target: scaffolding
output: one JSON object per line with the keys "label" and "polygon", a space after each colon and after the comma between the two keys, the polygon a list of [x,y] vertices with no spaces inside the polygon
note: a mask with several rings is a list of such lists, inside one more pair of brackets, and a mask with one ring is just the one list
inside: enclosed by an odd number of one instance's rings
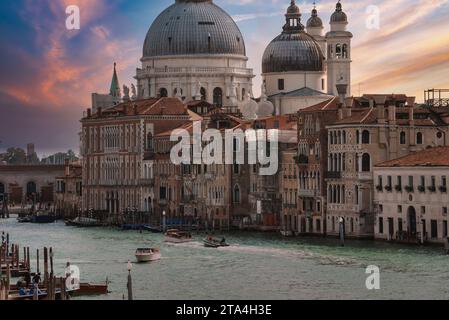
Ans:
{"label": "scaffolding", "polygon": [[430,89],[425,91],[424,96],[424,100],[426,105],[430,107],[449,107],[449,89]]}

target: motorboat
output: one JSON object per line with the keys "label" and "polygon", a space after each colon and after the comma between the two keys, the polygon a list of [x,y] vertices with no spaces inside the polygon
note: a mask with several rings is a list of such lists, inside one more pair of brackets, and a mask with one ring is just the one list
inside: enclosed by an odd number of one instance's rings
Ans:
{"label": "motorboat", "polygon": [[211,237],[204,239],[203,242],[205,247],[210,248],[228,247],[230,246],[226,241],[225,239],[221,240],[222,241],[214,239]]}
{"label": "motorboat", "polygon": [[137,249],[135,254],[136,258],[139,263],[149,262],[156,261],[161,259],[161,254],[160,249],[154,248],[140,248],[138,249]]}
{"label": "motorboat", "polygon": [[293,231],[289,230],[282,230],[280,231],[282,236],[287,237],[293,237],[294,235]]}
{"label": "motorboat", "polygon": [[171,229],[173,230],[168,230],[165,235],[165,242],[174,243],[184,243],[193,241],[193,239],[191,233],[182,231],[175,229]]}
{"label": "motorboat", "polygon": [[100,227],[102,224],[98,220],[90,218],[84,217],[78,217],[74,219],[66,221],[65,223],[67,226],[84,227]]}
{"label": "motorboat", "polygon": [[17,218],[17,221],[20,223],[31,223],[32,221],[32,216],[25,216]]}

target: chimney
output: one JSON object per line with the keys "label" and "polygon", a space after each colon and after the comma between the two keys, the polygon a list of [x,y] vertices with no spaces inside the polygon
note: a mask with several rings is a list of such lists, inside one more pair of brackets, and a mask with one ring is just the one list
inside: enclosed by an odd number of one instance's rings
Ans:
{"label": "chimney", "polygon": [[102,107],[98,107],[97,109],[97,113],[98,117],[102,117]]}
{"label": "chimney", "polygon": [[414,106],[416,99],[416,97],[407,97],[406,100],[406,104],[409,106]]}
{"label": "chimney", "polygon": [[386,96],[375,96],[374,99],[375,104],[377,111],[377,117],[378,123],[383,124],[386,122],[385,112]]}
{"label": "chimney", "polygon": [[410,105],[412,106],[409,106],[409,124],[410,126],[414,126],[414,105]]}
{"label": "chimney", "polygon": [[68,176],[70,175],[70,170],[69,159],[65,159],[64,161],[65,167],[65,175]]}
{"label": "chimney", "polygon": [[344,117],[347,118],[351,117],[352,115],[352,109],[354,98],[352,97],[345,99],[344,108]]}
{"label": "chimney", "polygon": [[338,84],[336,85],[338,94],[340,99],[340,103],[343,104],[345,103],[345,101],[347,93],[348,85],[346,84]]}
{"label": "chimney", "polygon": [[388,111],[388,120],[391,124],[395,124],[396,122],[396,101],[393,100],[389,102]]}
{"label": "chimney", "polygon": [[92,110],[93,109],[89,108],[87,110],[87,118],[91,118],[92,114]]}

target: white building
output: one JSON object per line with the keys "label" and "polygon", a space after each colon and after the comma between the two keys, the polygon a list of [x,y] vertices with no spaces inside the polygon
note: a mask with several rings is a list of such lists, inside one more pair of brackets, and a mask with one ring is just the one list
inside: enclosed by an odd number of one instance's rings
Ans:
{"label": "white building", "polygon": [[[348,20],[340,2],[337,3],[336,10],[330,18],[330,31],[325,35],[322,21],[315,7],[312,11],[312,14],[305,27],[301,22],[301,12],[294,0],[292,0],[286,14],[286,23],[283,27],[283,32],[270,43],[264,52],[262,66],[263,72],[262,76],[265,84],[268,97],[274,104],[276,114],[291,114],[305,108],[328,100],[334,96],[338,96],[337,84],[351,84],[351,64],[350,53],[352,34],[346,30],[348,24]],[[346,93],[350,95],[350,90]]]}
{"label": "white building", "polygon": [[429,243],[443,243],[448,236],[448,218],[449,198],[447,180],[449,176],[449,147],[437,147],[418,152],[405,157],[383,163],[374,167],[376,216],[375,231],[375,238],[402,242]]}
{"label": "white building", "polygon": [[138,69],[136,74],[138,98],[177,97],[184,101],[199,100],[204,100],[219,106],[237,106],[238,102],[243,100],[252,89],[253,70],[247,68],[247,61],[245,43],[242,35],[234,20],[211,0],[176,0],[175,4],[166,9],[156,18],[149,30],[144,44],[142,61],[142,68]]}

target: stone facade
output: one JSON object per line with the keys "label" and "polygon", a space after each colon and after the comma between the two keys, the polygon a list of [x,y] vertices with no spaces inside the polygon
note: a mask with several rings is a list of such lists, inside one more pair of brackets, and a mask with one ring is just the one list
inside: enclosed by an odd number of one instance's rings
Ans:
{"label": "stone facade", "polygon": [[64,167],[64,175],[57,177],[55,185],[55,211],[65,217],[73,217],[78,215],[82,209],[82,167],[81,163],[69,163],[67,160]]}
{"label": "stone facade", "polygon": [[[445,145],[448,128],[444,114],[445,110],[431,110],[414,105],[414,99],[401,95],[377,95],[375,96],[365,96],[359,99],[347,99],[345,105],[340,107],[338,120],[327,126],[328,132],[328,166],[327,185],[328,193],[327,210],[328,220],[337,224],[341,216],[345,219],[346,234],[351,237],[373,237],[374,225],[374,209],[373,205],[374,197],[373,168],[376,164],[431,147]],[[338,234],[338,227],[328,226],[328,234]]]}
{"label": "stone facade", "polygon": [[399,159],[380,164],[374,167],[374,181],[375,185],[374,200],[376,217],[375,226],[375,239],[403,242],[426,243],[426,242],[443,244],[448,236],[448,215],[449,201],[447,180],[449,176],[449,147],[440,147],[425,150]]}

